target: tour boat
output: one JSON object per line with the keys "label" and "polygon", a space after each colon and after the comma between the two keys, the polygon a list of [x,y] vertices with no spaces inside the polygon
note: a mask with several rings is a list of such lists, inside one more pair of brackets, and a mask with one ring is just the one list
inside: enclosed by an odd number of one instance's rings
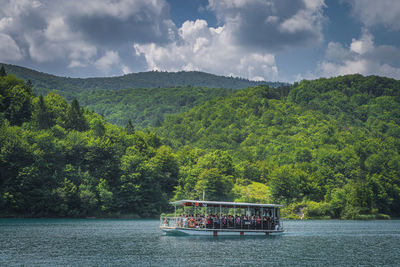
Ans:
{"label": "tour boat", "polygon": [[[228,202],[189,200],[181,200],[169,203],[175,206],[175,217],[160,217],[160,229],[168,235],[188,235],[225,236],[236,236],[282,234],[284,230],[283,224],[280,220],[280,209],[284,205],[272,204],[260,204],[250,203]],[[177,216],[177,208],[179,214]]]}

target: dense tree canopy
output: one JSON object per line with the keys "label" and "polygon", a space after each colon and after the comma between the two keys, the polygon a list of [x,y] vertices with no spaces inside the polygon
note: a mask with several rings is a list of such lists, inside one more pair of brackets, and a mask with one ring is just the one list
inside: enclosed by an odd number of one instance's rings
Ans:
{"label": "dense tree canopy", "polygon": [[128,131],[105,122],[101,116],[80,107],[79,103],[75,98],[70,105],[62,98],[57,95],[35,96],[25,83],[14,76],[0,76],[0,208],[2,216],[22,215],[27,216],[86,216],[129,213],[146,216],[154,215],[165,209],[168,200],[173,194],[174,187],[177,183],[179,170],[177,160],[171,149],[163,145],[160,139],[153,132]]}
{"label": "dense tree canopy", "polygon": [[[161,72],[155,71],[140,73],[134,73],[118,77],[84,78],[78,78],[60,77],[9,64],[1,64],[0,76],[6,75],[6,71],[19,77],[30,83],[34,93],[46,95],[50,92],[58,94],[71,101],[75,98],[84,106],[104,116],[105,120],[123,127],[131,120],[133,126],[140,129],[150,126],[160,126],[166,114],[180,113],[200,103],[218,96],[225,96],[232,93],[233,89],[240,89],[267,83],[259,81],[250,81],[246,79],[218,76],[201,72]],[[277,82],[267,82],[272,88],[286,84]]]}
{"label": "dense tree canopy", "polygon": [[[382,213],[400,216],[400,148],[399,144],[400,122],[400,82],[392,79],[374,76],[349,75],[335,78],[301,82],[283,91],[263,86],[242,90],[234,95],[209,101],[181,114],[169,116],[162,127],[156,129],[169,145],[179,151],[183,149],[189,155],[193,147],[196,154],[212,151],[224,151],[230,155],[233,166],[230,179],[220,178],[220,182],[229,180],[232,184],[226,187],[225,197],[238,200],[255,199],[246,188],[260,188],[259,184],[264,184],[265,199],[287,204],[287,212],[294,212],[300,208],[310,216],[330,216],[336,218],[360,218],[360,216],[378,216]],[[176,198],[183,196],[196,196],[196,184],[201,182],[201,172],[198,168],[198,164],[184,162]]]}
{"label": "dense tree canopy", "polygon": [[217,88],[195,87],[189,86],[187,87],[155,88],[112,90],[97,90],[89,92],[85,91],[78,94],[77,98],[82,105],[104,116],[107,121],[122,126],[124,126],[131,122],[131,126],[141,129],[150,126],[160,126],[166,115],[180,113],[189,109],[201,103],[219,96],[223,97],[232,94],[234,91],[227,89]]}
{"label": "dense tree canopy", "polygon": [[[124,117],[124,129],[107,123],[103,117],[81,106],[79,97],[70,104],[62,97],[53,93],[36,97],[30,85],[11,75],[3,75],[0,79],[0,208],[3,216],[81,216],[131,214],[152,216],[168,210],[167,202],[171,199],[192,198],[214,200],[261,202],[277,202],[285,204],[285,216],[348,218],[382,218],[400,215],[400,81],[381,77],[354,75],[296,83],[292,86],[274,88],[264,85],[227,94],[204,88],[186,87],[171,88],[170,94],[153,89],[141,93],[151,92],[155,97],[146,104],[149,110],[170,105],[170,113],[185,112],[161,118],[157,123],[147,122],[140,126],[159,124],[142,132],[135,117]],[[108,92],[100,91],[93,93],[103,104],[89,103],[104,109],[104,114],[110,109],[105,102]],[[114,92],[114,96],[125,97],[140,102],[145,100],[127,90]],[[194,101],[184,99],[190,96],[187,92],[197,95]],[[130,107],[126,111],[142,103],[124,103]],[[184,109],[176,108],[185,101]],[[181,98],[173,98],[181,93]]]}
{"label": "dense tree canopy", "polygon": [[[116,90],[132,88],[166,88],[179,86],[188,87],[186,86],[216,88],[240,89],[267,83],[262,81],[251,81],[244,78],[219,76],[207,73],[195,71],[166,72],[160,71],[153,71],[127,74],[122,76],[112,77],[84,78],[79,78],[61,77],[40,72],[19,66],[7,64],[1,64],[7,73],[15,75],[27,81],[31,80],[35,88],[38,92],[45,93],[51,91],[55,91],[65,96],[71,97],[78,92],[102,89],[107,90]],[[274,87],[282,85],[285,83],[273,82],[268,82],[269,85]]]}

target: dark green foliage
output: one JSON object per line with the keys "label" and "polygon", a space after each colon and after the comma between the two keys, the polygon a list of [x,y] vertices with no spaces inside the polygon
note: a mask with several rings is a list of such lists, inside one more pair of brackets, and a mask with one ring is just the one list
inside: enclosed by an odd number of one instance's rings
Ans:
{"label": "dark green foliage", "polygon": [[[188,72],[184,71],[178,72],[164,72],[154,71],[138,73],[133,73],[117,77],[103,78],[77,78],[61,77],[39,72],[29,69],[13,65],[3,64],[8,72],[13,74],[25,80],[32,80],[34,87],[42,93],[55,90],[65,96],[72,96],[74,92],[103,89],[108,90],[115,90],[131,88],[165,88],[179,86],[187,87],[188,86],[217,88],[240,89],[258,85],[265,84],[266,82],[249,81],[247,79],[219,76],[207,73],[194,71]],[[276,87],[287,84],[277,82],[268,82],[269,86]]]}
{"label": "dark green foliage", "polygon": [[81,131],[85,131],[87,128],[87,123],[85,118],[83,115],[83,111],[80,107],[78,100],[74,98],[70,107],[67,113],[67,116],[65,125],[66,129],[73,130]]}
{"label": "dark green foliage", "polygon": [[[128,116],[122,128],[106,123],[103,117],[81,107],[76,99],[69,105],[66,100],[52,93],[42,97],[35,96],[24,82],[11,75],[0,78],[0,209],[3,215],[52,216],[86,216],[110,214],[132,213],[149,216],[168,210],[168,199],[203,198],[210,200],[279,202],[286,205],[286,214],[303,212],[305,217],[328,216],[334,218],[355,219],[368,215],[385,217],[381,213],[400,216],[400,81],[381,77],[354,75],[311,81],[303,81],[291,87],[272,88],[264,85],[230,93],[219,91],[209,101],[205,95],[214,93],[208,89],[192,87],[164,89],[125,90],[128,99],[136,99],[134,106],[147,101],[141,110],[152,114],[138,122],[138,117]],[[143,131],[135,130],[134,125],[156,125],[158,120],[159,127]],[[170,105],[171,112],[149,112]],[[100,91],[96,97],[106,101],[108,93]],[[180,114],[170,115],[163,121],[161,114],[177,112],[187,110]],[[115,91],[121,102],[128,105],[120,91]],[[108,108],[104,102],[103,112],[107,118]],[[143,96],[150,92],[154,96],[151,100]],[[183,95],[175,99],[181,89]]]}
{"label": "dark green foliage", "polygon": [[[310,216],[326,216],[355,219],[361,214],[376,214],[383,213],[400,216],[400,162],[400,82],[392,79],[374,76],[349,75],[335,78],[301,82],[283,90],[261,86],[243,90],[225,98],[217,98],[199,105],[184,113],[167,117],[162,127],[155,129],[166,141],[178,151],[183,150],[187,158],[191,154],[186,145],[204,150],[205,155],[198,155],[199,150],[194,150],[199,158],[193,161],[183,160],[181,169],[182,176],[176,192],[176,198],[200,196],[198,190],[211,187],[218,172],[212,171],[202,174],[204,168],[210,170],[206,165],[199,165],[202,158],[207,158],[207,151],[227,151],[234,162],[230,175],[236,191],[245,194],[244,188],[254,182],[261,182],[268,186],[269,198],[276,202],[285,203],[290,207],[304,207]],[[211,190],[209,194],[214,198],[216,192],[220,198],[229,197],[229,187],[225,187],[225,193]],[[248,195],[239,195],[236,199],[248,199]],[[227,179],[219,177],[220,182]]]}
{"label": "dark green foliage", "polygon": [[217,88],[191,87],[152,88],[139,89],[108,90],[84,91],[77,95],[77,97],[82,105],[98,113],[103,114],[106,120],[121,126],[126,126],[131,120],[131,125],[138,129],[151,126],[160,126],[166,115],[178,113],[185,111],[194,106],[218,96],[225,96],[233,93],[232,90]]}
{"label": "dark green foliage", "polygon": [[31,102],[33,94],[30,88],[23,83],[14,76],[12,75],[1,77],[0,84],[0,112],[2,112],[4,117],[10,121],[12,125],[20,125],[24,122],[29,121],[31,116],[32,110],[32,104]]}
{"label": "dark green foliage", "polygon": [[[51,92],[56,93],[71,101],[76,97],[81,104],[100,114],[104,114],[107,121],[124,127],[130,118],[134,127],[140,129],[150,126],[160,126],[167,114],[179,113],[207,100],[211,99],[217,96],[225,96],[230,94],[231,89],[240,89],[267,83],[245,80],[247,79],[218,76],[201,72],[160,72],[156,71],[130,74],[118,77],[100,78],[88,78],[84,79],[78,78],[59,77],[17,66],[4,64],[8,72],[26,80],[28,85],[37,93],[45,95]],[[280,87],[276,93],[280,97],[287,94],[287,83],[267,82],[271,87]]]}
{"label": "dark green foliage", "polygon": [[55,122],[55,114],[49,110],[42,95],[40,95],[39,100],[33,113],[32,118],[32,123],[38,125],[36,126],[40,129],[48,129],[53,126],[54,126]]}
{"label": "dark green foliage", "polygon": [[[160,138],[151,132],[132,131],[128,135],[126,130],[106,123],[102,117],[80,107],[76,98],[70,105],[58,95],[50,94],[45,97],[33,95],[23,81],[9,75],[0,78],[0,97],[1,101],[0,121],[0,216],[86,216],[129,213],[145,216],[154,216],[167,209],[168,198],[172,197],[174,188],[178,181],[179,169],[175,156],[171,149],[162,145]],[[32,117],[23,110],[26,101],[33,111]]]}
{"label": "dark green foliage", "polygon": [[2,65],[0,69],[0,77],[8,76],[7,75],[7,74],[3,65]]}
{"label": "dark green foliage", "polygon": [[131,119],[129,119],[127,124],[125,128],[126,128],[128,134],[133,134],[135,131],[133,124]]}

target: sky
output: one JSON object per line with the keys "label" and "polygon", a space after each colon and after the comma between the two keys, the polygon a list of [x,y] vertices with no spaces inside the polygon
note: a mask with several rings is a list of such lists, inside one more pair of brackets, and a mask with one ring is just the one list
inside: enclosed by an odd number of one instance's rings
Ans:
{"label": "sky", "polygon": [[164,0],[0,0],[0,62],[18,65],[61,76],[86,77],[113,76],[153,70],[166,71],[202,71],[215,74],[259,80],[288,82],[357,73],[365,75],[378,75],[400,79],[400,0]]}

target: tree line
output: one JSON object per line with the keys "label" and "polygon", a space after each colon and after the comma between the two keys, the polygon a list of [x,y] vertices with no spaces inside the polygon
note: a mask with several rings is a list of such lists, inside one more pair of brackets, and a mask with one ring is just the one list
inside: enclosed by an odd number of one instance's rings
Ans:
{"label": "tree line", "polygon": [[179,169],[176,156],[169,147],[164,145],[159,137],[151,131],[138,131],[133,128],[121,128],[106,122],[103,117],[82,107],[75,98],[71,104],[58,95],[51,93],[45,96],[38,96],[33,93],[30,85],[12,75],[3,74],[0,78],[0,216],[118,216],[122,214],[153,216],[166,208],[178,179]]}
{"label": "tree line", "polygon": [[310,218],[317,217],[355,219],[360,218],[384,218],[400,215],[400,81],[381,77],[354,75],[300,82],[293,85],[274,88],[264,85],[238,91],[233,94],[217,96],[179,114],[170,115],[156,127],[139,130],[129,119],[124,128],[106,122],[104,117],[82,106],[76,98],[69,103],[62,97],[53,93],[42,96],[33,93],[31,84],[0,71],[0,72],[0,216],[119,216],[125,214],[152,216],[168,210],[168,200],[188,198],[201,199],[204,191],[207,200],[258,202],[275,202],[285,204],[284,215],[297,218],[300,214]]}
{"label": "tree line", "polygon": [[[277,202],[285,204],[284,215],[299,218],[296,214],[308,217],[347,218],[387,218],[386,214],[400,216],[400,81],[376,76],[347,75],[340,77],[299,82],[290,87],[276,88],[261,86],[242,90],[231,96],[217,98],[199,105],[184,113],[168,116],[163,126],[154,129],[172,148],[187,155],[194,154],[191,159],[181,163],[181,171],[175,198],[199,198],[201,190],[206,189],[210,198],[219,199],[267,202]],[[214,165],[204,165],[202,154],[207,158],[215,154]]]}

